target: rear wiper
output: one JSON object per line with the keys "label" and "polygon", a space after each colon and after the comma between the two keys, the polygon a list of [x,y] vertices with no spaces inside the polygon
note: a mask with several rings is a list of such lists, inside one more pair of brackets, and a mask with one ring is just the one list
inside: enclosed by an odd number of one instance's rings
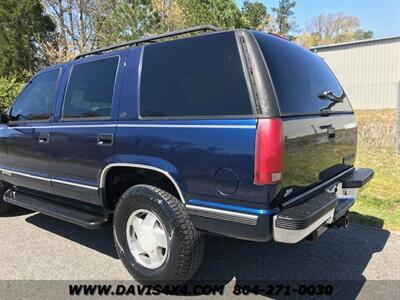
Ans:
{"label": "rear wiper", "polygon": [[319,94],[319,96],[320,99],[326,99],[331,101],[335,103],[343,102],[344,94],[341,96],[339,96],[335,95],[332,91],[325,91]]}
{"label": "rear wiper", "polygon": [[332,114],[332,108],[338,103],[342,103],[344,98],[345,98],[345,94],[344,93],[340,96],[335,95],[332,91],[323,91],[319,96],[320,99],[325,99],[331,101],[326,107],[322,107],[320,110],[321,115],[328,116],[326,115],[330,115],[331,112]]}

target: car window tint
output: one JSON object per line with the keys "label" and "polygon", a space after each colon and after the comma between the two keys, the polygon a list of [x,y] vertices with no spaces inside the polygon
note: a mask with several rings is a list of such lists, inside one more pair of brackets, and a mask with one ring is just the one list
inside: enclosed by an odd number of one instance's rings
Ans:
{"label": "car window tint", "polygon": [[117,57],[112,57],[91,62],[78,64],[73,66],[69,80],[65,96],[63,110],[63,118],[106,118],[111,117],[111,112],[114,87],[119,58]]}
{"label": "car window tint", "polygon": [[287,114],[318,113],[328,107],[333,111],[353,111],[346,97],[343,99],[343,103],[337,103],[329,107],[331,102],[326,99],[320,99],[319,96],[323,91],[332,91],[335,95],[342,96],[344,92],[339,83],[327,65],[320,57],[308,50],[282,38],[267,34],[254,31],[253,33],[259,45],[264,57],[271,75],[278,99],[279,105],[282,113]]}
{"label": "car window tint", "polygon": [[56,69],[57,70],[48,71],[35,76],[27,85],[20,95],[19,95],[10,112],[10,117],[11,121],[47,120],[49,119],[51,112],[52,106],[55,96],[57,83],[60,70]]}
{"label": "car window tint", "polygon": [[234,33],[229,31],[228,33],[205,35],[192,38],[166,42],[145,46],[141,78],[140,99],[140,108],[141,116],[150,117],[178,117],[237,115],[252,115],[252,109],[243,69]]}

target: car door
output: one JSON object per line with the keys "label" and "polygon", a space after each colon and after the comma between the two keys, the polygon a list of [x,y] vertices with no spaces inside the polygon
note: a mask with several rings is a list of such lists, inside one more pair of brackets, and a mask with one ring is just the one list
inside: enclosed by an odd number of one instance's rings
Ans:
{"label": "car door", "polygon": [[93,204],[99,205],[99,186],[98,182],[99,174],[113,153],[113,141],[118,111],[118,96],[119,84],[122,70],[118,69],[122,55],[113,54],[105,57],[84,59],[73,63],[68,69],[69,76],[62,103],[56,108],[58,121],[54,123],[51,135],[51,153],[52,181],[54,193],[61,196]]}
{"label": "car door", "polygon": [[35,76],[27,85],[20,95],[17,98],[10,110],[9,117],[9,124],[3,128],[6,137],[7,153],[5,159],[0,162],[3,175],[3,180],[17,186],[46,193],[50,193],[52,189],[49,174],[49,145],[51,129],[50,123],[52,110],[57,91],[57,87],[62,68],[55,68],[55,69],[44,71]]}

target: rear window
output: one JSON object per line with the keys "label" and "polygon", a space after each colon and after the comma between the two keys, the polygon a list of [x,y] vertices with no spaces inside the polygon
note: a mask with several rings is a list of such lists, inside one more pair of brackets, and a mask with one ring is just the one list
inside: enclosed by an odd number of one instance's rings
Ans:
{"label": "rear window", "polygon": [[140,111],[142,117],[175,117],[247,115],[253,114],[243,69],[234,34],[232,31],[227,33],[207,35],[186,39],[172,41],[146,46],[144,51],[140,93]]}
{"label": "rear window", "polygon": [[330,91],[339,96],[343,95],[344,91],[330,69],[322,59],[310,51],[281,38],[275,36],[257,32],[253,32],[262,52],[268,67],[277,95],[281,113],[286,114],[291,114],[318,113],[322,110],[330,108],[332,112],[351,112],[352,109],[346,97],[342,103],[337,103],[330,105],[332,102],[328,100],[319,98],[320,94],[325,91]]}

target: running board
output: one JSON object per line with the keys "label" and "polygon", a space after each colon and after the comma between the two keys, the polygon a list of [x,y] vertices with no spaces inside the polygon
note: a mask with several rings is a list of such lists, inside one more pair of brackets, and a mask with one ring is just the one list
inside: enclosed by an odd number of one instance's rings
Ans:
{"label": "running board", "polygon": [[85,210],[74,208],[54,201],[48,200],[10,189],[6,191],[3,197],[5,202],[31,210],[40,212],[46,215],[62,220],[81,226],[88,229],[95,229],[100,227],[108,221],[108,217]]}

